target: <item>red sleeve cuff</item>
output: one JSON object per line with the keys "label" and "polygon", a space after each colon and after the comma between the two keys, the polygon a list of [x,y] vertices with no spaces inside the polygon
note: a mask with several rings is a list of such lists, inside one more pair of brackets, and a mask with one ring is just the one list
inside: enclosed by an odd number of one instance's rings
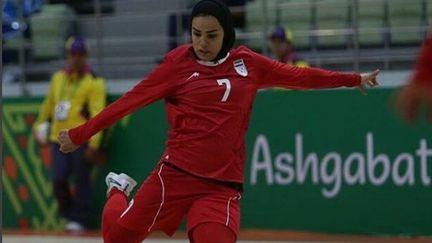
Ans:
{"label": "red sleeve cuff", "polygon": [[347,74],[350,76],[346,78],[348,79],[346,80],[350,80],[343,86],[350,87],[355,87],[360,85],[361,83],[361,79],[362,79],[360,74],[355,73],[353,74]]}
{"label": "red sleeve cuff", "polygon": [[68,132],[68,134],[72,142],[76,145],[81,145],[83,142],[79,135],[79,132],[78,131],[79,127],[75,127],[77,128],[70,129]]}
{"label": "red sleeve cuff", "polygon": [[354,83],[353,87],[361,85],[362,78],[360,74],[353,74],[356,76],[355,79],[355,85]]}

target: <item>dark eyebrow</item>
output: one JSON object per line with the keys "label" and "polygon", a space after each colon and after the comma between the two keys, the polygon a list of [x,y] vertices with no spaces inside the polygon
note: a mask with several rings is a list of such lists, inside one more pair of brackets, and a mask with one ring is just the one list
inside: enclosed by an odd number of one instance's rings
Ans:
{"label": "dark eyebrow", "polygon": [[[218,31],[216,30],[218,29],[213,29],[215,30],[206,31],[206,33],[210,33]],[[201,32],[201,30],[199,30],[194,27],[192,27],[193,30],[199,32]]]}

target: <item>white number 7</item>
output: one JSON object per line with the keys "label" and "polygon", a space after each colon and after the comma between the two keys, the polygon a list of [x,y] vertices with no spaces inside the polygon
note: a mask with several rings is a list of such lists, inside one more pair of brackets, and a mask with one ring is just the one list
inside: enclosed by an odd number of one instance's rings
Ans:
{"label": "white number 7", "polygon": [[224,94],[221,100],[221,102],[226,102],[227,98],[228,99],[230,92],[231,88],[231,84],[229,79],[218,79],[217,82],[219,86],[225,85],[226,87],[225,93]]}

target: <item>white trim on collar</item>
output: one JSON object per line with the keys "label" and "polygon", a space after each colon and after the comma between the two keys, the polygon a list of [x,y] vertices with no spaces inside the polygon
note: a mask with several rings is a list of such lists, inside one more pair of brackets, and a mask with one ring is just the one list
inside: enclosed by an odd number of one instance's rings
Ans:
{"label": "white trim on collar", "polygon": [[212,61],[204,61],[196,59],[199,64],[206,66],[216,66],[220,64],[221,64],[227,60],[230,54],[229,51],[226,56],[224,58],[220,59],[219,60],[214,62]]}

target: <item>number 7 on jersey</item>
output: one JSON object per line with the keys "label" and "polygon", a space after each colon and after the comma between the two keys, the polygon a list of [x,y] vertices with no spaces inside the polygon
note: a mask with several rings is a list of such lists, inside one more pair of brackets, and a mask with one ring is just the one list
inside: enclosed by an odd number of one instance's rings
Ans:
{"label": "number 7 on jersey", "polygon": [[231,88],[231,84],[229,79],[218,79],[217,82],[219,86],[223,86],[223,85],[227,86],[225,88],[225,92],[221,100],[221,102],[226,102],[227,98],[228,99],[230,92]]}

